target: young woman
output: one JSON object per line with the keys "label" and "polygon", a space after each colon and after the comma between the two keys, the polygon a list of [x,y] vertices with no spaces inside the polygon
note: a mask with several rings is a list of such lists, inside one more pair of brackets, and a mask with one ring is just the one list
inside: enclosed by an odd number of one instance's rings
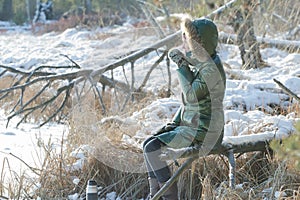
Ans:
{"label": "young woman", "polygon": [[[182,37],[185,56],[179,49],[174,49],[169,52],[169,58],[178,65],[177,73],[182,92],[182,105],[174,117],[172,121],[160,129],[157,133],[146,140],[143,145],[145,161],[148,171],[150,191],[150,198],[154,195],[165,182],[171,177],[171,173],[170,169],[165,161],[161,161],[159,157],[162,147],[180,148],[187,147],[194,145],[201,145],[209,151],[216,145],[221,144],[223,137],[224,118],[223,107],[223,101],[225,90],[226,81],[225,74],[222,64],[216,50],[218,39],[218,31],[216,26],[210,19],[198,19],[194,20],[188,19],[184,19],[182,23]],[[177,188],[177,184],[173,184],[169,190],[164,193],[163,198],[169,200],[173,200],[178,199]]]}

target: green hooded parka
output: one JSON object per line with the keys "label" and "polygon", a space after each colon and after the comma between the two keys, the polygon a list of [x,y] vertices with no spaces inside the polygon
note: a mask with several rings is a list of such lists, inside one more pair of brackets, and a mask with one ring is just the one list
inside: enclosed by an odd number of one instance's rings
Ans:
{"label": "green hooded parka", "polygon": [[[216,48],[218,41],[218,32],[216,26],[211,20],[205,19],[198,19],[193,21],[189,20],[185,21],[183,29],[184,32],[190,41],[189,47],[191,51],[191,58],[195,61],[191,64],[187,65],[186,62],[176,64],[178,65],[177,73],[182,92],[182,105],[175,115],[172,121],[176,125],[173,130],[170,130],[154,135],[160,140],[168,146],[174,148],[181,148],[193,145],[200,145],[204,143],[204,140],[208,140],[208,145],[221,144],[223,137],[224,119],[223,102],[226,84],[226,79],[223,67],[219,57],[216,53]],[[207,62],[201,62],[197,57],[197,50],[194,44],[198,42],[205,49],[210,58]]]}

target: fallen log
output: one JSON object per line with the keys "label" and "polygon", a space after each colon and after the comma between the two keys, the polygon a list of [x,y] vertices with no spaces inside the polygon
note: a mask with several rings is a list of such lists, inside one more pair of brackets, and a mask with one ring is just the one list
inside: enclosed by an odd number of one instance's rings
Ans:
{"label": "fallen log", "polygon": [[[257,36],[257,41],[260,45],[264,45],[265,47],[276,48],[286,51],[290,53],[299,53],[300,51],[300,43],[299,41],[285,40],[274,39],[262,37]],[[237,41],[237,36],[234,34],[230,34],[222,32],[219,35],[219,42],[227,44],[235,44],[236,39]]]}
{"label": "fallen log", "polygon": [[266,149],[266,144],[275,138],[275,133],[264,133],[262,134],[257,134],[238,136],[230,136],[224,137],[222,144],[218,146],[215,146],[207,155],[207,150],[203,146],[198,147],[198,146],[189,147],[181,149],[175,149],[167,148],[161,156],[161,160],[168,160],[173,159],[190,157],[194,156],[201,157],[208,155],[215,154],[222,154],[227,151],[231,150],[235,153],[244,153],[256,151],[262,151]]}
{"label": "fallen log", "polygon": [[269,132],[269,133],[254,134],[250,135],[236,136],[230,136],[224,137],[222,144],[214,147],[209,153],[205,147],[199,146],[190,147],[179,149],[165,148],[161,156],[161,160],[175,160],[179,158],[188,158],[178,169],[168,181],[161,188],[154,196],[151,200],[158,200],[168,189],[171,185],[175,183],[184,170],[188,168],[192,163],[192,162],[198,158],[210,155],[221,154],[226,156],[228,160],[229,166],[229,185],[233,190],[235,187],[235,159],[234,154],[238,153],[241,154],[245,153],[250,152],[260,151],[265,152],[270,150],[269,144],[272,140],[277,139],[282,139],[283,135],[276,136],[276,133]]}

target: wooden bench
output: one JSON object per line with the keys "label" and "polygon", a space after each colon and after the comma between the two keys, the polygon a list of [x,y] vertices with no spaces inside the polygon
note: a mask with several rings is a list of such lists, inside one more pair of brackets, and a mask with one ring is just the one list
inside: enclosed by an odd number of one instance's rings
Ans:
{"label": "wooden bench", "polygon": [[158,200],[167,190],[177,180],[184,170],[190,166],[194,160],[200,157],[203,157],[208,155],[221,154],[226,156],[228,160],[229,166],[229,185],[233,190],[235,187],[235,154],[241,154],[249,152],[262,151],[266,151],[270,150],[269,144],[272,140],[276,139],[275,133],[260,133],[262,134],[257,134],[241,136],[230,136],[224,137],[222,144],[208,150],[201,146],[197,146],[178,149],[167,148],[163,150],[163,154],[161,156],[161,160],[175,160],[179,158],[187,158],[179,168],[175,171],[173,175],[161,188],[154,196],[151,200]]}

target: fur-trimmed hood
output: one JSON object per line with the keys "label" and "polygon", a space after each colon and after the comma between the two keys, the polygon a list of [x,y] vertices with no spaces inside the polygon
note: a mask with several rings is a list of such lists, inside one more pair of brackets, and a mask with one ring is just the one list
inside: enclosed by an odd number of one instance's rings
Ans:
{"label": "fur-trimmed hood", "polygon": [[189,47],[192,52],[195,50],[196,46],[195,41],[199,44],[200,43],[208,53],[211,57],[212,56],[216,54],[216,49],[218,42],[218,31],[216,25],[210,20],[205,18],[201,19],[192,20],[189,18],[187,18],[182,20],[181,28],[187,39]]}

